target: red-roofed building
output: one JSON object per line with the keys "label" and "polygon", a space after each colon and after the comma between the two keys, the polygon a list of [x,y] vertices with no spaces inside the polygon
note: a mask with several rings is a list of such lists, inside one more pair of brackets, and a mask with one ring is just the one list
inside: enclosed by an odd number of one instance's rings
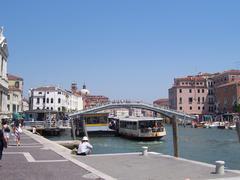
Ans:
{"label": "red-roofed building", "polygon": [[169,100],[167,99],[158,99],[154,101],[153,104],[158,106],[169,107]]}

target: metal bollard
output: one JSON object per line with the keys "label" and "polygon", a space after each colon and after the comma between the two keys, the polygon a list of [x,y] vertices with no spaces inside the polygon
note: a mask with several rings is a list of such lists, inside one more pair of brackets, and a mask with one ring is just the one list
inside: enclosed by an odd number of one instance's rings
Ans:
{"label": "metal bollard", "polygon": [[216,167],[215,172],[217,174],[223,175],[225,172],[224,173],[224,168],[225,162],[223,161],[216,161],[215,163]]}
{"label": "metal bollard", "polygon": [[148,154],[148,147],[144,146],[141,148],[143,149],[142,154],[143,156],[147,156]]}

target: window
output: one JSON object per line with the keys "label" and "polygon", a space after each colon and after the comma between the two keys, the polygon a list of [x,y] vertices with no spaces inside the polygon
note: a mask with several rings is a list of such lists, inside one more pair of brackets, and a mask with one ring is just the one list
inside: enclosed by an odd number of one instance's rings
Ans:
{"label": "window", "polygon": [[10,96],[9,94],[7,99],[10,100]]}
{"label": "window", "polygon": [[179,89],[179,93],[182,93],[182,89]]}
{"label": "window", "polygon": [[19,88],[19,82],[17,80],[15,83],[15,88]]}
{"label": "window", "polygon": [[206,108],[203,106],[202,109],[203,110]]}
{"label": "window", "polygon": [[203,96],[202,98],[202,103],[204,103],[205,102],[205,98]]}
{"label": "window", "polygon": [[189,93],[192,93],[192,89],[189,89]]}
{"label": "window", "polygon": [[47,110],[49,110],[49,107],[47,107]]}
{"label": "window", "polygon": [[7,108],[9,112],[10,110],[10,105],[8,103]]}
{"label": "window", "polygon": [[49,94],[49,92],[46,93]]}
{"label": "window", "polygon": [[53,110],[53,107],[51,107],[51,110]]}
{"label": "window", "polygon": [[179,109],[182,110],[182,106],[180,106]]}
{"label": "window", "polygon": [[59,97],[58,99],[58,103],[60,104],[61,103],[61,99]]}
{"label": "window", "polygon": [[189,109],[192,110],[192,106],[190,106]]}
{"label": "window", "polygon": [[191,96],[189,99],[189,104],[192,104],[193,100],[193,98]]}
{"label": "window", "polygon": [[198,97],[198,104],[200,104],[200,97]]}
{"label": "window", "polygon": [[40,98],[37,98],[37,104],[41,103],[40,102]]}
{"label": "window", "polygon": [[61,92],[58,92],[58,94],[61,94]]}
{"label": "window", "polygon": [[60,111],[60,107],[58,107],[58,111]]}
{"label": "window", "polygon": [[198,106],[198,110],[200,110],[200,106]]}
{"label": "window", "polygon": [[42,92],[38,92],[38,94],[42,94]]}
{"label": "window", "polygon": [[51,103],[53,103],[53,98],[51,98]]}
{"label": "window", "polygon": [[202,89],[202,93],[204,93],[204,89]]}
{"label": "window", "polygon": [[49,103],[49,98],[47,98],[47,103]]}
{"label": "window", "polygon": [[43,103],[45,103],[45,98],[43,98]]}
{"label": "window", "polygon": [[200,93],[200,89],[198,89],[197,92]]}
{"label": "window", "polygon": [[182,97],[180,97],[179,100],[179,104],[182,104]]}

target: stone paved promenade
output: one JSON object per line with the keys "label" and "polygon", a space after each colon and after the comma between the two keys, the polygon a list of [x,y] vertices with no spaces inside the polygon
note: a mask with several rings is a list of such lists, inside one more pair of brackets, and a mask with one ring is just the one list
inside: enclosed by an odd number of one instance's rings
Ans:
{"label": "stone paved promenade", "polygon": [[93,155],[84,157],[80,156],[71,155],[69,149],[63,147],[40,136],[31,133],[25,130],[21,137],[22,145],[17,147],[11,137],[8,149],[5,149],[2,161],[0,162],[1,168],[0,166],[1,179],[8,180],[65,180],[106,179],[135,180],[184,180],[188,179],[192,180],[205,179],[220,179],[235,180],[240,179],[240,173],[237,171],[226,171],[225,175],[220,175],[214,174],[215,168],[213,165],[180,159],[156,153],[151,153],[147,156],[143,156],[139,153],[103,155]]}

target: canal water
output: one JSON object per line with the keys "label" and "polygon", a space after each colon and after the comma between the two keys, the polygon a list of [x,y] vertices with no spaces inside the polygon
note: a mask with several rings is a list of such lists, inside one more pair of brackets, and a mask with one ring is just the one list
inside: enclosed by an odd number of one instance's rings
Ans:
{"label": "canal water", "polygon": [[[179,126],[179,156],[183,158],[204,162],[212,164],[217,160],[223,160],[226,164],[226,168],[240,170],[240,144],[238,141],[237,134],[235,130],[229,130],[213,128],[209,129],[201,128],[196,128],[186,127],[186,128]],[[148,142],[131,140],[119,137],[90,137],[90,142],[94,147],[93,154],[117,153],[136,152],[140,152],[142,146],[148,146],[150,151],[152,151],[170,155],[173,155],[172,128],[168,125],[166,126],[167,134],[161,141],[152,141]],[[71,140],[70,132],[67,132],[58,137],[47,137],[48,139],[53,140]]]}

